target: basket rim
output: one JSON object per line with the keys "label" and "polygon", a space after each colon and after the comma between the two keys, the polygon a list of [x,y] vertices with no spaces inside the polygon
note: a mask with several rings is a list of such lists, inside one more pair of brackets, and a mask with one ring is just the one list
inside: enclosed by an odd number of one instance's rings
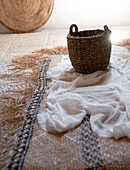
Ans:
{"label": "basket rim", "polygon": [[70,32],[67,36],[67,38],[71,38],[80,39],[91,39],[100,38],[105,36],[105,31],[100,29],[95,29],[97,30],[90,30],[78,31],[78,33],[92,32],[96,31],[100,31],[103,33],[91,36],[76,36],[78,35],[74,36],[76,35],[71,35]]}

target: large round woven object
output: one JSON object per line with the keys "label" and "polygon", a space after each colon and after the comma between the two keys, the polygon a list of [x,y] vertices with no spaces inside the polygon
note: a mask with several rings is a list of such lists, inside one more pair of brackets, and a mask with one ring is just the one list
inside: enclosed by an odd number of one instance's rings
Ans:
{"label": "large round woven object", "polygon": [[0,0],[0,20],[5,26],[14,31],[19,32],[27,32],[32,31],[38,28],[46,23],[50,16],[52,12],[54,4],[54,0]]}

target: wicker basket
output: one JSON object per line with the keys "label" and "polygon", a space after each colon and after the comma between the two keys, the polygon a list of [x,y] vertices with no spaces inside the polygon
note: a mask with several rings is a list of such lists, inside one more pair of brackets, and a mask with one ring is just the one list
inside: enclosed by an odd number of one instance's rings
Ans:
{"label": "wicker basket", "polygon": [[[68,35],[67,34],[67,39],[69,55],[72,65],[76,71],[76,72],[83,73],[87,73],[87,74],[100,70],[106,70],[107,67],[109,63],[111,52],[111,45],[110,36],[111,32],[105,24],[104,29],[105,30],[97,30],[79,31],[78,33],[78,29],[77,25],[74,24],[70,26],[70,31]],[[73,28],[75,28],[75,32],[73,32]]]}

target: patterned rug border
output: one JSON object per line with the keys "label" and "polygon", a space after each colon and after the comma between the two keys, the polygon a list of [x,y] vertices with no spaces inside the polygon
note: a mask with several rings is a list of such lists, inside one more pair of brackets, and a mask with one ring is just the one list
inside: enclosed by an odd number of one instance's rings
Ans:
{"label": "patterned rug border", "polygon": [[47,57],[44,57],[42,65],[41,65],[38,77],[38,87],[35,92],[32,98],[32,100],[28,108],[23,125],[22,129],[17,141],[18,141],[17,146],[15,147],[13,156],[11,161],[8,167],[8,169],[22,169],[27,152],[29,147],[30,141],[33,135],[33,131],[35,123],[39,109],[40,105],[41,102],[45,93],[47,86],[46,76],[50,61],[51,61],[49,57],[50,56],[45,56]]}
{"label": "patterned rug border", "polygon": [[104,170],[103,164],[103,160],[101,159],[100,148],[98,145],[99,143],[99,137],[94,133],[92,131],[90,127],[90,124],[89,119],[90,119],[88,115],[86,115],[86,116],[82,122],[81,128],[82,130],[82,134],[81,132],[82,138],[81,136],[82,148],[83,158],[85,162],[85,168],[90,169],[100,169]]}
{"label": "patterned rug border", "polygon": [[9,170],[16,169],[18,170],[23,168],[24,161],[26,157],[27,151],[28,151],[30,142],[33,135],[33,131],[37,117],[38,111],[39,113],[40,104],[44,96],[45,92],[47,88],[47,82],[46,77],[50,62],[51,62],[50,56],[53,55],[67,55],[68,53],[67,48],[65,47],[57,47],[53,49],[41,49],[40,51],[36,51],[32,53],[39,53],[46,54],[46,57],[43,58],[43,61],[39,71],[38,78],[38,86],[34,93],[26,114],[23,124],[23,126],[18,137],[17,141],[17,145],[14,149],[14,152],[11,160],[8,166],[8,168]]}
{"label": "patterned rug border", "polygon": [[[40,104],[44,96],[47,86],[46,76],[47,72],[50,62],[51,61],[49,56],[46,56],[43,60],[43,62],[40,68],[39,74],[38,77],[38,87],[35,92],[33,96],[30,104],[27,111],[23,125],[23,127],[17,141],[17,145],[15,149],[14,150],[14,154],[10,163],[8,167],[9,170],[14,169],[22,169],[27,152],[28,151],[30,142],[33,135],[33,131],[35,124],[36,119],[39,111]],[[100,146],[98,146],[99,142],[98,136],[95,135],[90,131],[89,118],[87,117],[83,120],[81,128],[84,132],[86,134],[80,134],[82,135],[81,140],[83,148],[82,147],[82,152],[85,165],[84,164],[85,168],[90,169],[105,169],[104,166],[100,151]],[[68,52],[51,52],[47,55],[64,55],[68,54]],[[125,46],[126,49],[129,50],[129,46]],[[92,142],[87,142],[90,141]]]}

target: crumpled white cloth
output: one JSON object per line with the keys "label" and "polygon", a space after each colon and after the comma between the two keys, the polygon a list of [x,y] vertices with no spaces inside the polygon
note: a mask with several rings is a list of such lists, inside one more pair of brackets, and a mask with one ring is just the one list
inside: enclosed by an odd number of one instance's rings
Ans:
{"label": "crumpled white cloth", "polygon": [[86,114],[90,115],[90,122],[92,130],[97,134],[102,137],[114,137],[117,139],[121,137],[126,136],[130,138],[130,55],[125,48],[113,46],[112,51],[110,65],[109,69],[105,71],[98,71],[92,74],[87,75],[76,73],[72,67],[68,56],[64,56],[61,61],[55,68],[52,68],[48,74],[48,78],[52,79],[48,93],[47,102],[48,107],[44,113],[38,114],[38,121],[40,125],[45,131],[54,132],[63,132],[71,129],[80,124],[84,118]]}

